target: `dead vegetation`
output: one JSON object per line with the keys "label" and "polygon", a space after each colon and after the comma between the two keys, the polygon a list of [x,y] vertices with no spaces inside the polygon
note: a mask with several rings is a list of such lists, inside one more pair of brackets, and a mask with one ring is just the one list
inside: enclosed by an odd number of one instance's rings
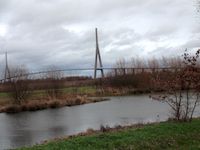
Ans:
{"label": "dead vegetation", "polygon": [[200,49],[193,55],[187,52],[187,49],[183,55],[183,60],[184,68],[178,69],[180,70],[174,73],[172,72],[168,72],[167,76],[164,78],[160,75],[155,78],[154,79],[154,84],[156,89],[159,89],[163,91],[162,93],[157,96],[152,97],[154,98],[154,99],[162,102],[166,102],[171,108],[172,116],[172,118],[178,121],[192,121],[193,115],[196,107],[200,102],[200,69],[198,66],[198,61],[200,53]]}
{"label": "dead vegetation", "polygon": [[[64,77],[64,74],[55,67],[50,68],[48,73],[44,75],[41,79],[30,79],[27,75],[29,70],[22,68],[14,70],[13,78],[8,82],[0,85],[0,90],[8,92],[12,97],[13,101],[6,104],[6,100],[1,102],[5,107],[1,110],[5,112],[7,108],[7,111],[14,112],[16,107],[16,112],[20,111],[33,110],[38,110],[46,108],[54,108],[64,106],[70,106],[82,104],[90,102],[95,102],[91,100],[89,101],[82,95],[87,94],[87,96],[106,96],[134,94],[149,93],[153,91],[158,92],[163,92],[162,86],[159,87],[155,85],[154,79],[158,78],[158,77],[164,81],[168,81],[168,79],[174,77],[180,73],[180,68],[184,68],[188,66],[184,62],[183,64],[183,59],[180,57],[169,58],[163,57],[159,59],[154,58],[150,59],[142,59],[137,57],[130,60],[121,59],[117,61],[114,67],[118,68],[113,70],[108,72],[106,77],[102,79],[92,80],[92,77]],[[86,93],[81,93],[78,91],[78,87],[82,87],[85,86],[94,86],[97,88],[94,91]],[[30,95],[34,95],[37,90],[45,91],[42,95],[33,100]],[[65,87],[73,87],[71,91],[65,91]],[[195,61],[195,67],[199,67],[199,61]],[[73,95],[73,98],[70,96]]]}
{"label": "dead vegetation", "polygon": [[33,111],[40,110],[48,108],[57,108],[65,106],[72,106],[84,104],[90,103],[101,102],[99,101],[109,100],[105,98],[90,98],[86,95],[78,96],[80,95],[75,96],[73,95],[69,95],[65,97],[62,97],[62,99],[53,99],[43,98],[39,100],[32,100],[26,101],[20,104],[21,105],[15,104],[8,104],[4,106],[0,107],[0,112],[15,113],[25,111]]}

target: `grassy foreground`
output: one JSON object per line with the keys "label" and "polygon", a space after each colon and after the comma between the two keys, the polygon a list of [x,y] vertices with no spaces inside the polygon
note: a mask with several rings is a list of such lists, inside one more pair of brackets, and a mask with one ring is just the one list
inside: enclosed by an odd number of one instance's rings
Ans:
{"label": "grassy foreground", "polygon": [[89,135],[83,136],[78,136],[66,139],[58,140],[49,142],[45,144],[39,145],[34,146],[30,148],[21,148],[21,150],[39,150],[43,149],[50,150],[59,150],[63,149],[76,150],[101,150],[112,149],[110,150],[117,149],[122,150],[139,149],[137,150],[146,149],[200,149],[200,119],[195,119],[190,123],[183,123],[167,122],[156,124],[151,124],[142,126],[138,128],[134,126],[122,129],[118,129],[105,132],[96,132]]}

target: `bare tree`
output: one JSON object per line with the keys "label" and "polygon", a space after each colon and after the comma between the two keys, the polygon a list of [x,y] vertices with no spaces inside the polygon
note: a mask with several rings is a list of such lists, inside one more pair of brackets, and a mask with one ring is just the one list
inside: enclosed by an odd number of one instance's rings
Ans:
{"label": "bare tree", "polygon": [[153,98],[159,101],[165,102],[171,107],[172,111],[173,118],[177,120],[190,121],[191,121],[196,107],[199,103],[200,102],[199,98],[200,90],[200,71],[198,67],[197,66],[197,61],[199,57],[200,51],[199,49],[194,56],[190,54],[186,50],[183,56],[183,60],[182,63],[185,67],[183,68],[177,72],[167,72],[167,75],[163,76],[159,76],[154,80],[154,84],[155,84],[157,89],[161,89],[164,92],[158,96],[154,96]]}
{"label": "bare tree", "polygon": [[16,67],[11,67],[9,68],[10,74],[10,78],[8,80],[8,84],[7,82],[8,88],[9,93],[10,91],[10,96],[14,99],[14,103],[19,104],[24,100],[26,100],[30,94],[29,85],[28,77],[29,75],[28,69],[24,66],[14,66]]}
{"label": "bare tree", "polygon": [[160,66],[159,60],[155,58],[151,58],[153,59],[149,59],[148,62],[148,67],[151,68],[159,68]]}
{"label": "bare tree", "polygon": [[139,57],[134,58],[134,56],[131,60],[131,65],[133,68],[137,68],[135,71],[135,73],[139,73],[143,71],[141,68],[146,68],[147,66],[145,59],[143,59]]}
{"label": "bare tree", "polygon": [[126,71],[125,73],[126,69],[125,71],[126,65],[126,60],[123,58],[122,58],[118,60],[115,65],[116,68],[120,68],[118,69],[117,70],[117,75],[125,75]]}
{"label": "bare tree", "polygon": [[131,60],[131,66],[134,68],[145,68],[146,66],[144,59],[140,58],[141,57],[136,57],[135,59],[134,56]]}
{"label": "bare tree", "polygon": [[62,80],[63,75],[62,71],[59,70],[58,67],[54,66],[50,66],[48,70],[49,70],[45,76],[48,81],[48,85],[46,91],[46,92],[48,95],[49,96],[52,98],[56,98],[60,97],[62,93],[62,89],[64,85],[63,81]]}

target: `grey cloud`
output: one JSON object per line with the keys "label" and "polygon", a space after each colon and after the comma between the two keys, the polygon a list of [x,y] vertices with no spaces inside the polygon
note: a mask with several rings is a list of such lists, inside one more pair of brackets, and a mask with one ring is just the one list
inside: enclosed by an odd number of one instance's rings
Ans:
{"label": "grey cloud", "polygon": [[172,25],[165,25],[157,29],[152,29],[152,30],[147,32],[145,35],[145,37],[146,37],[153,40],[157,40],[163,37],[168,37],[172,35],[177,33],[177,28],[179,27]]}
{"label": "grey cloud", "polygon": [[164,56],[167,57],[181,57],[184,52],[185,48],[175,47],[167,47],[169,48],[163,47],[158,47],[158,48],[151,52],[149,52],[150,57],[158,56],[156,57],[161,58]]}
{"label": "grey cloud", "polygon": [[[0,0],[0,17],[1,15],[0,24],[4,23],[8,25],[8,32],[5,37],[0,37],[0,46],[4,45],[4,49],[9,52],[9,61],[21,64],[26,64],[31,68],[38,70],[52,64],[62,67],[92,67],[94,59],[95,41],[94,28],[99,26],[99,40],[102,57],[105,66],[109,66],[121,57],[129,58],[135,56],[148,56],[173,55],[175,50],[179,55],[179,49],[186,47],[190,48],[199,47],[198,43],[200,28],[194,20],[195,8],[192,1],[184,0],[165,0],[161,1],[157,0],[87,0],[79,0],[75,1],[71,0],[19,0]],[[154,43],[151,46],[152,51],[148,51],[147,46],[140,41],[146,41]],[[165,44],[162,45],[163,40],[171,44],[169,46]],[[176,44],[173,40],[182,41]],[[4,54],[1,50],[0,54]],[[176,46],[170,46],[174,44]],[[191,36],[193,36],[191,41]]]}
{"label": "grey cloud", "polygon": [[181,46],[184,48],[191,49],[195,48],[196,49],[200,48],[200,44],[199,41],[200,37],[199,35],[199,39],[193,39],[189,41],[183,45]]}
{"label": "grey cloud", "polygon": [[0,13],[5,12],[6,11],[9,4],[9,1],[5,1],[1,0],[0,3]]}

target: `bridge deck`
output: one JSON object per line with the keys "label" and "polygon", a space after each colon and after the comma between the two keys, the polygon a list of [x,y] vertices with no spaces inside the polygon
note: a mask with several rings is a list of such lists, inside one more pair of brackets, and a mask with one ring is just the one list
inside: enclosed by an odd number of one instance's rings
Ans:
{"label": "bridge deck", "polygon": [[[126,72],[126,71],[130,70],[135,71],[139,70],[143,71],[147,71],[148,69],[148,71],[163,70],[178,70],[183,68],[179,67],[168,67],[154,68],[142,67],[144,68],[136,67],[138,68],[128,67],[124,67],[126,68],[120,67],[121,68],[117,67],[104,67],[100,68],[97,68],[97,70],[102,70],[100,69],[111,71],[115,71],[115,73],[118,71],[124,71],[125,74]],[[92,71],[95,69],[93,68],[66,68],[68,69],[64,69],[52,70],[40,71],[32,72],[20,75],[21,76],[36,75],[48,73],[53,72],[62,72],[79,71]],[[1,79],[0,82],[17,77],[19,76],[12,76],[12,77],[5,79]]]}

